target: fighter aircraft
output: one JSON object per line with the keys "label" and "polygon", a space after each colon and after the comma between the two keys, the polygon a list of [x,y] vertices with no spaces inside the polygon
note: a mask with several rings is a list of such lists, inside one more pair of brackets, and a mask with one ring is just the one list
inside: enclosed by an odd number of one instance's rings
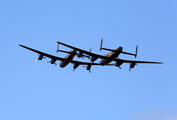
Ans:
{"label": "fighter aircraft", "polygon": [[[135,56],[136,59],[137,55],[138,45],[136,48],[135,54],[130,53],[126,52],[123,51],[123,47],[121,47],[121,46],[115,49],[111,49],[103,48],[102,49],[103,39],[101,40],[100,51],[103,49],[104,50],[112,51],[110,52],[109,53],[105,55],[101,55],[93,53],[92,53],[90,49],[90,52],[89,52],[85,50],[83,50],[79,48],[74,47],[61,42],[57,42],[58,44],[57,48],[57,52],[60,51],[60,52],[71,53],[66,51],[60,50],[58,50],[59,46],[59,44],[63,45],[79,52],[78,54],[77,52],[77,56],[80,57],[86,57],[90,58],[91,55],[91,59],[90,60],[92,63],[99,58],[101,59],[100,64],[100,65],[105,66],[103,65],[108,65],[110,62],[115,61],[115,66],[120,68],[121,69],[120,65],[121,66],[124,63],[130,63],[130,67],[129,70],[130,72],[131,68],[135,68],[133,67],[138,63],[143,63],[160,64],[164,64],[161,62],[157,62],[143,61],[127,60],[117,58],[121,52],[123,54],[131,55]],[[87,54],[88,55],[83,55],[83,54]]]}
{"label": "fighter aircraft", "polygon": [[[18,45],[20,46],[27,49],[37,53],[39,54],[38,60],[37,58],[36,62],[39,60],[41,60],[45,57],[43,56],[50,58],[51,58],[51,59],[50,63],[53,64],[57,65],[56,64],[55,62],[58,60],[62,62],[60,62],[60,67],[63,68],[69,64],[69,63],[73,63],[74,64],[73,66],[73,70],[74,72],[76,68],[80,65],[87,65],[86,69],[90,72],[91,72],[90,70],[92,65],[101,65],[98,63],[94,63],[82,62],[73,60],[73,59],[76,54],[77,50],[72,50],[63,58],[48,54],[34,49],[27,47],[23,45]],[[107,64],[107,66],[114,66],[114,64]]]}

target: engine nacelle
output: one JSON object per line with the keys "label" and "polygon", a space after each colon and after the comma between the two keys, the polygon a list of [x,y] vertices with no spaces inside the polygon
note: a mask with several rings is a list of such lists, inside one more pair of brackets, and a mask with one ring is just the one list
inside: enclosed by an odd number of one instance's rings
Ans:
{"label": "engine nacelle", "polygon": [[135,62],[134,62],[133,61],[130,65],[129,71],[130,71],[132,67],[133,69],[136,64]]}
{"label": "engine nacelle", "polygon": [[92,56],[91,60],[89,61],[93,62],[99,58],[96,56]]}
{"label": "engine nacelle", "polygon": [[38,60],[42,60],[43,56],[41,53],[38,58]]}
{"label": "engine nacelle", "polygon": [[91,64],[87,65],[87,68],[85,69],[89,70],[90,73],[91,71],[90,72],[91,66]]}
{"label": "engine nacelle", "polygon": [[77,55],[79,58],[83,56],[83,52],[79,52]]}
{"label": "engine nacelle", "polygon": [[137,63],[133,62],[130,64],[130,68],[134,68],[134,67],[136,64]]}
{"label": "engine nacelle", "polygon": [[116,67],[121,67],[119,66],[123,64],[123,61],[117,61],[115,64]]}
{"label": "engine nacelle", "polygon": [[76,69],[79,65],[79,63],[74,63],[73,69]]}
{"label": "engine nacelle", "polygon": [[46,57],[43,57],[43,54],[39,54],[39,56],[37,60],[35,61],[38,62],[38,60],[41,60]]}
{"label": "engine nacelle", "polygon": [[50,62],[52,64],[54,64],[56,61],[55,57],[54,59],[53,57]]}

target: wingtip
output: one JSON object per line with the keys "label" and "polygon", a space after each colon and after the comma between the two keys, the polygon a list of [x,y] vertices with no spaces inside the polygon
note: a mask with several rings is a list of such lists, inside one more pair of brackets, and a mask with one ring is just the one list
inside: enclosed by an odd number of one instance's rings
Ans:
{"label": "wingtip", "polygon": [[20,47],[26,47],[26,46],[19,44]]}
{"label": "wingtip", "polygon": [[19,46],[23,47],[23,45],[19,44]]}
{"label": "wingtip", "polygon": [[156,62],[156,64],[163,64],[163,62]]}

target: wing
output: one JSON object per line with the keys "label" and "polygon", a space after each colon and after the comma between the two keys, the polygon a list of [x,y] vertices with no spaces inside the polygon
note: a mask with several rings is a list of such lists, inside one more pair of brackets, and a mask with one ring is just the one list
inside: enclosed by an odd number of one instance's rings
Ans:
{"label": "wing", "polygon": [[161,62],[156,62],[146,61],[142,61],[130,60],[118,59],[113,60],[116,61],[122,61],[124,63],[143,63],[156,64],[164,64]]}
{"label": "wing", "polygon": [[67,59],[62,58],[52,55],[39,51],[25,46],[21,45],[18,46],[20,46],[27,49],[37,53],[39,54],[43,54],[42,55],[47,57],[50,58],[55,58],[57,60],[63,61]]}
{"label": "wing", "polygon": [[[80,65],[100,65],[100,63],[94,63],[90,62],[92,63],[88,62],[83,62],[72,60],[71,63],[78,63]],[[107,66],[115,66],[115,64],[106,64],[108,65],[104,65]]]}
{"label": "wing", "polygon": [[[18,45],[20,46],[27,49],[37,53],[39,54],[43,54],[42,55],[52,59],[53,58],[57,59],[55,60],[63,61],[67,59],[63,58],[52,55],[39,51],[25,46],[23,45]],[[71,63],[78,63],[80,65],[91,65],[89,64],[94,65],[100,65],[100,63],[93,63],[87,62],[83,62],[72,60]],[[116,66],[113,64],[107,64],[109,65],[105,65],[108,66]]]}
{"label": "wing", "polygon": [[90,52],[86,51],[87,50],[82,50],[82,49],[71,46],[61,42],[56,41],[58,42],[56,43],[63,45],[72,49],[74,49],[78,51],[80,51],[90,56],[97,56],[98,58],[105,59],[108,57],[101,55]]}

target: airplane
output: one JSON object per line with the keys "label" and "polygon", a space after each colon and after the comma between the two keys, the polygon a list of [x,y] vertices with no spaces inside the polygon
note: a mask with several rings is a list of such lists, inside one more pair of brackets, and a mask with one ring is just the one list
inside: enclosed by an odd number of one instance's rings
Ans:
{"label": "airplane", "polygon": [[[48,61],[52,64],[56,64],[55,65],[57,64],[55,63],[57,60],[61,61],[60,63],[60,67],[63,68],[69,64],[69,63],[73,63],[74,64],[73,66],[73,70],[74,72],[76,68],[80,65],[87,65],[86,69],[90,72],[91,72],[90,70],[92,65],[101,65],[98,63],[94,63],[82,62],[73,60],[73,59],[76,54],[77,50],[72,50],[63,58],[52,55],[36,50],[23,45],[20,45],[19,43],[19,47],[20,46],[27,49],[32,51],[38,53],[39,55],[38,59],[37,58],[36,62],[39,60],[41,60],[45,57],[44,56],[52,59],[50,60],[52,61]],[[114,64],[107,64],[107,66],[114,66]]]}
{"label": "airplane", "polygon": [[[74,47],[61,42],[58,42],[57,40],[58,45],[57,48],[57,52],[62,52],[69,53],[69,52],[61,50],[58,50],[59,46],[59,44],[63,45],[79,52],[78,54],[77,52],[77,56],[80,57],[84,56],[85,58],[85,56],[89,58],[90,58],[91,55],[91,57],[90,61],[93,63],[95,61],[99,58],[101,59],[100,64],[100,65],[105,66],[103,65],[108,65],[110,62],[115,61],[115,66],[120,68],[121,69],[120,65],[121,66],[124,63],[130,63],[130,66],[129,71],[138,63],[143,63],[160,64],[164,64],[161,62],[157,62],[143,61],[127,60],[117,58],[120,54],[120,53],[124,54],[131,55],[135,56],[136,59],[137,55],[138,45],[136,48],[135,54],[130,53],[126,52],[123,51],[123,47],[121,47],[121,46],[115,49],[114,49],[102,48],[103,41],[103,37],[101,40],[100,48],[100,52],[103,49],[103,50],[112,51],[110,52],[109,53],[105,55],[101,55],[93,53],[92,53],[90,49],[90,52],[89,52],[85,50],[83,50],[79,48]],[[85,54],[89,55],[90,56],[82,55]]]}
{"label": "airplane", "polygon": [[[83,57],[83,58],[85,57],[89,58],[90,60],[92,62],[93,62],[99,58],[104,59],[105,59],[111,56],[111,57],[113,56],[118,57],[120,53],[125,54],[131,55],[135,56],[136,59],[137,55],[138,46],[137,45],[135,54],[130,53],[126,52],[123,52],[122,50],[123,48],[121,46],[113,50],[112,49],[102,48],[103,38],[101,41],[100,50],[101,52],[101,49],[111,51],[111,52],[103,56],[104,55],[99,55],[91,52],[91,48],[90,51],[90,52],[74,47],[61,42],[58,42],[57,40],[58,46],[57,45],[57,50],[56,52],[60,51],[59,52],[69,53],[71,52],[60,50],[58,50],[59,46],[59,44],[63,45],[72,49],[74,49],[78,51],[80,53],[76,53],[77,57],[80,57],[78,58]],[[83,53],[87,54],[87,55],[83,55]],[[92,56],[91,59],[90,58],[91,55]],[[87,56],[88,54],[89,56]]]}

